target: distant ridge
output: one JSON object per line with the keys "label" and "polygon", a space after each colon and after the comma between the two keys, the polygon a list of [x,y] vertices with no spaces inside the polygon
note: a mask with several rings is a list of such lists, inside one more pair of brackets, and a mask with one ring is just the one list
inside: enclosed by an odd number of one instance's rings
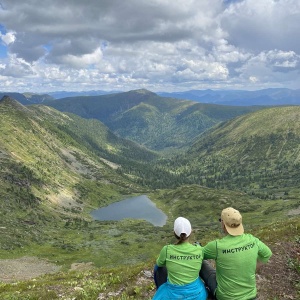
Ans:
{"label": "distant ridge", "polygon": [[180,92],[158,92],[157,94],[163,97],[171,97],[179,99],[186,99],[195,101],[203,103],[211,103],[225,105],[241,106],[258,105],[267,105],[271,106],[280,105],[300,105],[300,89],[295,90],[284,88],[271,88],[269,89],[265,89],[253,91],[239,90],[192,90]]}
{"label": "distant ridge", "polygon": [[45,101],[54,100],[54,98],[46,94],[25,93],[8,92],[0,92],[0,99],[5,96],[8,96],[16,100],[22,104],[25,105],[37,104],[42,103]]}
{"label": "distant ridge", "polygon": [[[214,90],[210,89],[202,90],[190,90],[179,92],[163,92],[165,91],[156,92],[156,95],[163,97],[194,101],[204,103],[232,106],[247,106],[260,105],[264,106],[287,105],[300,105],[300,89],[276,88],[271,88],[265,89],[251,91],[245,90]],[[43,103],[46,101],[57,99],[57,100],[69,97],[74,97],[97,96],[115,94],[130,93],[131,91],[127,91],[127,92],[115,90],[110,91],[96,90],[92,90],[88,91],[58,91],[39,94],[35,93],[0,92],[0,99],[5,95],[8,95],[25,105]],[[138,89],[133,91],[142,94],[145,92],[153,93],[145,89]]]}
{"label": "distant ridge", "polygon": [[156,151],[185,147],[197,136],[218,123],[255,110],[262,109],[262,107],[234,107],[200,103],[179,99],[162,97],[146,89],[141,89],[128,92],[94,96],[70,97],[52,101],[47,101],[43,104],[51,106],[63,112],[69,112],[80,116],[89,119],[93,118],[101,121],[115,133],[120,136],[138,143]]}
{"label": "distant ridge", "polygon": [[48,92],[47,94],[56,99],[64,98],[68,97],[87,96],[93,96],[110,94],[115,93],[120,93],[123,91],[110,91],[96,90],[92,90],[90,91],[64,91]]}

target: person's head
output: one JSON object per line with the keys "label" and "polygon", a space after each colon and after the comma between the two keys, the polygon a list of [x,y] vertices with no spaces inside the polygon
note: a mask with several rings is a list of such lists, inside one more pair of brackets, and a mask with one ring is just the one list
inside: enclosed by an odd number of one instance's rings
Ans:
{"label": "person's head", "polygon": [[183,217],[178,217],[174,222],[174,234],[177,239],[178,239],[178,243],[181,243],[186,241],[190,235],[192,230],[190,221],[187,219]]}
{"label": "person's head", "polygon": [[220,221],[222,222],[222,227],[225,233],[228,233],[229,235],[236,236],[242,235],[244,232],[244,228],[242,222],[242,217],[239,211],[231,207],[229,207],[222,210],[221,217]]}

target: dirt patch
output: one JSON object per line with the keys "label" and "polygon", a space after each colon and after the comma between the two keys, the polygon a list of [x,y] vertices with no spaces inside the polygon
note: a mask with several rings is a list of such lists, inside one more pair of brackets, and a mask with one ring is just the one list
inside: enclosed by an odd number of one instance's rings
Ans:
{"label": "dirt patch", "polygon": [[17,281],[22,280],[26,280],[30,279],[46,274],[55,273],[59,271],[60,267],[45,260],[39,259],[35,257],[24,257],[17,259],[8,259],[0,260],[0,282],[8,283]]}
{"label": "dirt patch", "polygon": [[103,158],[100,158],[101,162],[102,161],[113,169],[117,169],[120,168],[120,165],[114,163]]}
{"label": "dirt patch", "polygon": [[298,209],[293,209],[288,212],[288,216],[291,216],[300,215],[300,207],[296,208]]}
{"label": "dirt patch", "polygon": [[[295,262],[299,264],[300,260],[300,248],[298,243],[281,242],[283,243],[277,243],[271,248],[273,253],[272,257],[268,263],[259,267],[257,276],[258,300],[275,299],[300,299],[300,279],[294,265]],[[299,287],[296,287],[297,283]]]}
{"label": "dirt patch", "polygon": [[9,157],[7,153],[2,150],[0,150],[0,159],[7,159]]}
{"label": "dirt patch", "polygon": [[89,263],[74,263],[71,265],[71,269],[70,270],[72,271],[74,270],[79,271],[77,270],[81,271],[85,271],[95,268],[94,264],[91,262],[87,262]]}
{"label": "dirt patch", "polygon": [[61,207],[68,209],[75,209],[79,211],[82,211],[83,207],[83,205],[78,203],[76,200],[76,196],[72,192],[65,190],[61,190],[56,194],[51,194],[47,195],[47,199],[52,203]]}
{"label": "dirt patch", "polygon": [[66,149],[61,149],[61,151],[63,155],[71,170],[72,170],[77,173],[87,175],[91,175],[92,173],[91,169],[87,166],[85,166],[82,162],[78,161],[78,160],[70,150]]}

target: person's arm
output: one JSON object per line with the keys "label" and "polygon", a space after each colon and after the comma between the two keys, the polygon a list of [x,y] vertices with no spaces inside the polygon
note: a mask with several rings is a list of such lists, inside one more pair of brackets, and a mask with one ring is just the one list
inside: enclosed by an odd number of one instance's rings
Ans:
{"label": "person's arm", "polygon": [[203,247],[204,259],[216,259],[217,257],[217,242],[216,240],[214,241],[209,242],[206,246]]}
{"label": "person's arm", "polygon": [[160,267],[165,266],[166,264],[166,253],[167,248],[166,247],[168,246],[164,246],[161,250],[159,256],[156,261],[157,266]]}
{"label": "person's arm", "polygon": [[268,261],[272,255],[272,252],[270,248],[258,239],[257,238],[258,252],[258,260],[264,263],[268,262]]}

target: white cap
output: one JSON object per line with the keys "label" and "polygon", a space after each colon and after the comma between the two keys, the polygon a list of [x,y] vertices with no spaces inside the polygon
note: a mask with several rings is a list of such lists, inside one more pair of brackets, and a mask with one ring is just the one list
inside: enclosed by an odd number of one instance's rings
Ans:
{"label": "white cap", "polygon": [[182,217],[179,217],[175,220],[174,225],[174,231],[177,236],[180,237],[181,234],[184,233],[185,233],[187,237],[190,235],[192,230],[190,221],[187,219]]}

